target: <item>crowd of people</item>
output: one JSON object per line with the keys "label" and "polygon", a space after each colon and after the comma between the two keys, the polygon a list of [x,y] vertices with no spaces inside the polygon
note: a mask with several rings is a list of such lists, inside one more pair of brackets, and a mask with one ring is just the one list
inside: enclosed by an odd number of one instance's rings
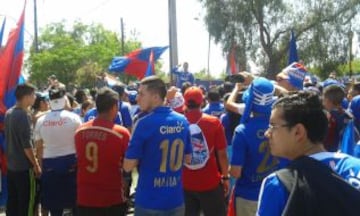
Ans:
{"label": "crowd of people", "polygon": [[[82,216],[125,215],[129,212],[132,194],[130,188],[135,187],[134,216],[159,216],[292,215],[358,215],[360,199],[360,137],[360,83],[354,82],[348,85],[340,82],[333,75],[322,83],[307,78],[306,68],[297,62],[283,69],[273,80],[243,72],[230,76],[221,86],[195,86],[193,76],[188,70],[188,62],[183,65],[184,71],[174,70],[173,74],[177,77],[176,86],[170,86],[156,76],[145,77],[140,82],[128,85],[120,83],[110,86],[105,83],[98,84],[95,92],[81,89],[68,93],[65,85],[57,80],[56,76],[49,77],[49,87],[41,92],[30,84],[19,84],[15,90],[16,105],[7,111],[5,118],[6,155],[7,163],[7,195],[6,212],[9,216],[31,215],[78,215]],[[133,182],[132,173],[138,173],[138,182]]]}

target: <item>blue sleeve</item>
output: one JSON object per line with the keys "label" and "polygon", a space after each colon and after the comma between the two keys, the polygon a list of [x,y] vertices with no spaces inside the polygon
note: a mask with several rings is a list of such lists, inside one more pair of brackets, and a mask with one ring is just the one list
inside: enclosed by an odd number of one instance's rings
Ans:
{"label": "blue sleeve", "polygon": [[121,115],[120,112],[118,112],[114,120],[114,123],[119,125],[123,125],[123,123],[121,119],[122,119],[120,115]]}
{"label": "blue sleeve", "polygon": [[135,126],[131,137],[130,140],[128,148],[125,155],[125,158],[130,159],[140,159],[142,158],[144,153],[144,149],[143,145],[145,144],[146,138],[146,127],[144,127],[144,120],[142,119],[138,121],[138,122]]}
{"label": "blue sleeve", "polygon": [[242,166],[244,165],[246,156],[246,142],[241,125],[235,129],[235,131],[232,142],[232,150],[233,154],[231,160],[231,165]]}
{"label": "blue sleeve", "polygon": [[84,122],[87,122],[93,119],[97,116],[97,112],[95,108],[92,109],[91,109],[85,114],[84,118]]}
{"label": "blue sleeve", "polygon": [[202,112],[210,115],[211,112],[210,111],[209,104],[207,104],[202,110]]}
{"label": "blue sleeve", "polygon": [[178,74],[179,76],[181,72],[178,71],[178,67],[174,67],[171,71],[171,73],[178,76]]}
{"label": "blue sleeve", "polygon": [[190,80],[189,80],[191,84],[194,84],[194,78],[193,74],[190,74]]}
{"label": "blue sleeve", "polygon": [[284,186],[282,184],[274,173],[267,177],[263,180],[259,195],[258,204],[257,215],[260,216],[270,216],[281,215],[285,207],[288,197],[288,193]]}
{"label": "blue sleeve", "polygon": [[132,120],[130,111],[130,107],[124,104],[123,104],[120,111],[122,116],[123,126],[126,127],[132,127]]}

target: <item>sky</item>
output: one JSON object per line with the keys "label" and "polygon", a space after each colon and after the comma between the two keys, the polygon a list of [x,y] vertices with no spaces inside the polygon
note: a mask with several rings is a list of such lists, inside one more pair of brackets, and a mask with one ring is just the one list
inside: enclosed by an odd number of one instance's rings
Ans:
{"label": "sky", "polygon": [[[108,29],[120,33],[120,18],[123,18],[125,26],[125,37],[131,36],[130,31],[135,29],[138,34],[138,40],[142,42],[143,47],[160,46],[169,45],[168,28],[168,0],[64,0],[37,0],[38,20],[38,24],[40,31],[47,24],[64,20],[70,25],[75,20],[79,20],[85,23],[101,23]],[[203,20],[205,12],[198,0],[180,0],[176,1],[177,8],[178,58],[179,64],[186,61],[189,62],[189,70],[195,72],[199,71],[207,68],[209,35]],[[24,4],[24,0],[0,0],[0,23],[6,15],[7,21],[4,37],[15,25],[21,13]],[[226,67],[226,61],[222,55],[221,46],[215,44],[211,39],[210,50],[210,73],[217,77]],[[33,4],[33,0],[28,0],[26,7],[25,34],[25,49],[28,50],[33,40],[34,30],[33,19],[34,21]],[[169,52],[167,51],[162,55],[161,60],[163,63],[163,70],[168,72],[169,66]]]}

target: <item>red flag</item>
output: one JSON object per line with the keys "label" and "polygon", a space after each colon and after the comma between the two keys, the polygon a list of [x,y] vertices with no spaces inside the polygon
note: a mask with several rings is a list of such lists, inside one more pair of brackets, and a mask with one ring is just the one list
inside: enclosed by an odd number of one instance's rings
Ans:
{"label": "red flag", "polygon": [[228,57],[228,64],[227,71],[228,75],[236,74],[238,71],[236,57],[236,46],[234,45],[231,50]]}
{"label": "red flag", "polygon": [[10,94],[14,92],[20,76],[23,62],[24,48],[24,25],[25,9],[25,5],[20,18],[17,24],[17,27],[10,32],[7,43],[5,47],[0,56],[0,91],[0,113],[3,114],[5,113],[7,108],[6,106],[7,102],[6,103],[7,98]]}

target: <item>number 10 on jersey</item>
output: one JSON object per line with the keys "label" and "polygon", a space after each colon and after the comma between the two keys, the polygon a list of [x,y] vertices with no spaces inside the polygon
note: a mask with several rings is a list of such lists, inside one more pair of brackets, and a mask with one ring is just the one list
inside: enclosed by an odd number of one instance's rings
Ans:
{"label": "number 10 on jersey", "polygon": [[171,144],[169,140],[163,140],[160,145],[160,149],[162,153],[161,161],[160,166],[160,172],[165,173],[167,172],[167,165],[169,165],[170,170],[174,172],[178,171],[182,166],[183,162],[184,152],[184,142],[180,139],[175,139]]}

